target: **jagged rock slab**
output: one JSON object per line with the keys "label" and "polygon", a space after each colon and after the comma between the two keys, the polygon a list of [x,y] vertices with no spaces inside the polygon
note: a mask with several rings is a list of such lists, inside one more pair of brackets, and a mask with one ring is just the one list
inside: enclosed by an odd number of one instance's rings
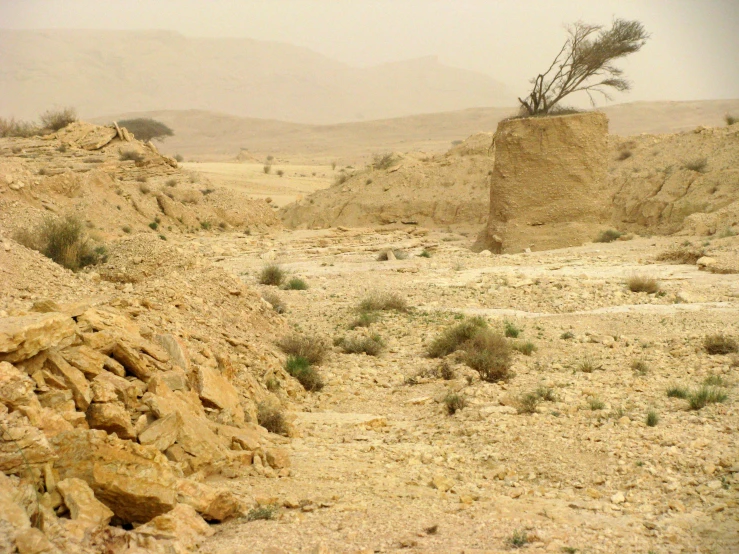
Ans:
{"label": "jagged rock slab", "polygon": [[2,318],[0,322],[0,361],[17,362],[28,359],[42,351],[59,345],[75,334],[75,325],[74,320],[65,314],[52,313]]}

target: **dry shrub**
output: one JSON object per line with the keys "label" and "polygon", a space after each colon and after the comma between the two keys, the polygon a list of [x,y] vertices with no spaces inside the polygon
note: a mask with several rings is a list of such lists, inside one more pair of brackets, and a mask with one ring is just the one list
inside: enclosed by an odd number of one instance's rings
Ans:
{"label": "dry shrub", "polygon": [[119,161],[128,161],[141,162],[144,158],[143,154],[135,150],[131,149],[121,150],[119,153]]}
{"label": "dry shrub", "polygon": [[50,110],[43,113],[40,117],[41,124],[44,128],[55,132],[78,120],[75,109],[70,107],[58,110]]}
{"label": "dry shrub", "polygon": [[376,170],[382,170],[390,168],[394,162],[394,158],[393,154],[389,152],[390,153],[378,154],[373,155],[372,168]]}
{"label": "dry shrub", "polygon": [[291,356],[296,356],[305,358],[310,365],[320,365],[324,360],[328,351],[329,347],[326,341],[322,338],[314,336],[304,335],[295,333],[282,338],[278,343],[278,347],[285,353]]}
{"label": "dry shrub", "polygon": [[283,282],[286,276],[285,271],[275,264],[271,264],[264,267],[261,272],[258,280],[260,284],[274,286],[280,286]]}
{"label": "dry shrub", "polygon": [[642,275],[633,275],[627,281],[627,285],[630,291],[635,293],[644,292],[650,294],[657,293],[660,289],[658,281],[650,277]]}
{"label": "dry shrub", "polygon": [[122,120],[118,122],[120,127],[125,127],[129,132],[133,133],[135,138],[143,142],[155,139],[163,139],[168,136],[173,136],[174,132],[165,124],[150,118],[134,118],[136,119]]}
{"label": "dry shrub", "polygon": [[262,293],[262,298],[267,301],[278,314],[282,314],[286,312],[286,305],[282,299],[276,294],[272,293]]}
{"label": "dry shrub", "polygon": [[449,415],[454,415],[458,411],[463,409],[466,407],[467,403],[466,399],[462,396],[455,393],[448,393],[444,399],[444,403],[446,408]]}
{"label": "dry shrub", "polygon": [[86,234],[84,226],[81,220],[73,216],[66,216],[62,218],[47,216],[36,228],[19,230],[15,236],[15,240],[26,247],[36,250],[57,263],[73,271],[77,271],[87,266],[96,264],[105,260],[106,251],[103,246],[95,246]]}
{"label": "dry shrub", "polygon": [[405,299],[397,293],[384,293],[374,292],[363,299],[358,306],[359,312],[390,311],[407,312],[409,308]]}
{"label": "dry shrub", "polygon": [[515,401],[515,406],[518,414],[532,414],[536,412],[536,409],[540,400],[540,396],[534,392],[529,392],[518,397]]}
{"label": "dry shrub", "polygon": [[739,351],[739,344],[734,338],[721,334],[714,334],[705,337],[704,342],[704,348],[708,354],[715,355],[724,355],[734,353]]}
{"label": "dry shrub", "polygon": [[614,241],[618,239],[622,236],[622,233],[616,230],[612,229],[608,229],[601,232],[596,238],[593,242],[600,243],[609,243]]}
{"label": "dry shrub", "polygon": [[674,246],[656,256],[656,261],[673,262],[680,264],[694,265],[697,261],[699,259],[705,255],[705,251],[702,247],[694,246],[690,243],[678,245],[679,246]]}
{"label": "dry shrub", "polygon": [[479,373],[482,380],[489,382],[494,382],[508,378],[508,372],[511,362],[511,348],[504,336],[489,330],[477,332],[460,347],[464,350],[464,363]]}
{"label": "dry shrub", "polygon": [[12,118],[8,119],[4,118],[0,118],[0,138],[12,137],[25,138],[39,134],[39,129],[34,123],[18,120]]}
{"label": "dry shrub", "polygon": [[366,336],[354,336],[347,338],[343,338],[337,342],[345,353],[355,354],[362,353],[372,356],[378,356],[384,348],[384,342],[380,336],[376,334]]}
{"label": "dry shrub", "polygon": [[272,433],[283,435],[287,435],[288,430],[288,426],[282,411],[278,407],[266,402],[261,402],[257,408],[257,423]]}
{"label": "dry shrub", "polygon": [[348,329],[353,330],[360,327],[368,327],[379,319],[377,313],[373,312],[365,312],[360,312],[359,316],[349,323]]}
{"label": "dry shrub", "polygon": [[707,169],[708,160],[704,157],[705,158],[698,158],[684,162],[684,168],[693,171],[701,173],[705,173]]}
{"label": "dry shrub", "polygon": [[443,331],[431,344],[428,349],[428,353],[429,357],[436,358],[444,357],[461,348],[464,343],[469,340],[480,331],[488,328],[487,321],[481,317],[473,317]]}

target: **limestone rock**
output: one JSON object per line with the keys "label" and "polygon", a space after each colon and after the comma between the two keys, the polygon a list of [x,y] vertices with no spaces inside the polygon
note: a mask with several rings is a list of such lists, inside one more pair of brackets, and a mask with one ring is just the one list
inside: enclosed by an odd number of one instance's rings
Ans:
{"label": "limestone rock", "polygon": [[16,410],[22,407],[32,407],[39,408],[40,406],[38,399],[34,393],[35,387],[35,383],[26,373],[22,372],[7,362],[0,362],[0,401],[4,404],[11,410]]}
{"label": "limestone rock", "polygon": [[[55,454],[46,437],[37,427],[32,425],[26,417],[17,411],[11,414],[0,410],[0,427],[5,431],[0,434],[0,471],[9,474],[23,473],[27,468],[27,464],[33,466],[39,466],[55,459]],[[4,410],[4,406],[0,406]]]}
{"label": "limestone rock", "polygon": [[57,487],[63,499],[64,503],[70,511],[71,518],[74,520],[80,519],[93,524],[103,526],[109,523],[114,514],[109,508],[95,498],[93,491],[85,481],[77,478],[68,478],[58,482]]}
{"label": "limestone rock", "polygon": [[[100,396],[99,401],[106,401],[117,400],[123,403],[128,409],[135,408],[137,401],[137,390],[135,384],[128,380],[107,371],[102,371],[99,375],[94,378],[91,384],[93,394],[97,392]],[[111,398],[110,394],[112,391],[116,398]],[[111,400],[102,400],[103,398]]]}
{"label": "limestone rock", "polygon": [[112,357],[116,360],[129,372],[146,383],[151,376],[152,372],[146,361],[142,357],[140,353],[130,345],[123,341],[118,341],[111,352]]}
{"label": "limestone rock", "polygon": [[138,441],[144,445],[150,445],[163,452],[175,443],[183,426],[183,421],[178,412],[172,412],[155,421],[139,434]]}
{"label": "limestone rock", "polygon": [[135,530],[135,534],[141,537],[148,537],[164,541],[178,542],[188,551],[193,551],[204,538],[212,536],[215,532],[191,506],[184,504],[178,504],[174,509],[167,513],[154,518],[146,524],[139,527]]}
{"label": "limestone rock", "polygon": [[188,479],[180,479],[177,483],[177,501],[192,507],[208,521],[222,521],[238,515],[241,510],[237,500],[230,491],[219,489]]}
{"label": "limestone rock", "polygon": [[95,497],[111,509],[115,515],[125,522],[145,522],[174,508],[176,501],[175,485],[176,479],[165,457],[155,449],[107,435],[104,431],[75,429],[58,435],[51,440],[59,458],[54,466],[62,480],[73,477],[83,479],[94,491]]}
{"label": "limestone rock", "polygon": [[72,393],[77,408],[82,411],[86,411],[91,401],[92,397],[89,384],[84,375],[80,370],[72,366],[56,351],[50,350],[46,361],[45,366],[50,372],[60,377]]}
{"label": "limestone rock", "polygon": [[274,448],[267,449],[266,454],[266,458],[269,465],[274,469],[278,469],[289,468],[291,464],[288,451],[283,448],[276,447]]}
{"label": "limestone rock", "polygon": [[115,433],[119,438],[124,439],[132,440],[136,438],[136,434],[129,415],[122,403],[114,402],[107,402],[103,403],[92,403],[87,410],[86,416],[90,429],[102,429],[108,433]]}
{"label": "limestone rock", "polygon": [[156,335],[155,339],[167,352],[169,354],[172,365],[180,367],[183,371],[189,371],[189,363],[185,348],[181,342],[171,334],[162,334],[160,335]]}
{"label": "limestone rock", "polygon": [[0,361],[16,362],[25,360],[37,354],[43,350],[60,345],[66,340],[74,336],[75,330],[74,320],[63,314],[53,313],[25,315],[0,319]]}
{"label": "limestone rock", "polygon": [[68,348],[60,352],[62,356],[69,364],[83,372],[87,378],[93,378],[102,371],[106,360],[106,356],[85,345],[82,345],[74,347]]}
{"label": "limestone rock", "polygon": [[237,420],[243,421],[243,410],[240,405],[238,393],[231,383],[220,374],[216,370],[206,366],[200,366],[197,370],[197,389],[199,396],[202,401],[204,406],[216,408],[222,410],[228,410],[234,415]]}
{"label": "limestone rock", "polygon": [[25,509],[16,502],[13,496],[15,489],[12,480],[0,471],[0,522],[6,522],[14,534],[18,531],[25,528],[30,528],[30,522],[29,517]]}

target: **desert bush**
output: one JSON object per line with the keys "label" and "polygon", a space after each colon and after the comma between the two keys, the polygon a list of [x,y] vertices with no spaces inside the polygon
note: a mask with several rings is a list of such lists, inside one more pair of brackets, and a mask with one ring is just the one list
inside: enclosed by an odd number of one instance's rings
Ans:
{"label": "desert bush", "polygon": [[363,311],[348,325],[348,329],[352,330],[361,327],[369,327],[371,324],[376,322],[379,318],[376,312],[371,312]]}
{"label": "desert bush", "polygon": [[647,414],[646,421],[646,425],[650,427],[653,427],[657,425],[659,421],[659,417],[656,411],[652,410],[649,410]]}
{"label": "desert bush", "polygon": [[324,384],[319,374],[311,365],[308,359],[303,356],[288,356],[285,368],[290,375],[297,379],[306,391],[313,392],[322,390]]}
{"label": "desert bush", "polygon": [[379,253],[376,259],[378,261],[387,261],[389,257],[389,252],[392,252],[394,256],[397,260],[403,260],[408,258],[408,254],[402,250],[396,249],[390,250],[384,250]]}
{"label": "desert bush", "polygon": [[707,170],[707,166],[708,162],[707,158],[697,158],[684,162],[684,168],[696,172],[703,173]]}
{"label": "desert bush", "polygon": [[598,398],[597,397],[593,397],[588,400],[589,407],[593,411],[601,410],[605,408],[605,403]]}
{"label": "desert bush", "polygon": [[609,243],[614,241],[621,237],[622,233],[616,230],[612,229],[608,229],[601,232],[596,238],[594,242],[599,243]]}
{"label": "desert bush", "polygon": [[735,124],[739,121],[739,117],[730,114],[726,114],[724,118],[727,125],[728,126],[734,125]]}
{"label": "desert bush", "polygon": [[597,370],[601,369],[601,366],[596,363],[592,358],[586,357],[577,364],[577,370],[584,373],[591,373]]}
{"label": "desert bush", "polygon": [[283,300],[276,294],[267,292],[267,293],[262,294],[262,298],[267,301],[278,314],[283,314],[286,310],[286,306]]}
{"label": "desert bush", "polygon": [[633,360],[631,365],[631,369],[635,372],[641,375],[645,375],[649,372],[649,368],[646,362],[642,360]]}
{"label": "desert bush", "polygon": [[376,170],[384,170],[390,168],[393,164],[394,158],[392,153],[388,152],[383,154],[377,154],[373,155],[372,168]]}
{"label": "desert bush", "polygon": [[57,263],[73,271],[77,271],[85,267],[105,261],[106,257],[106,251],[104,246],[100,245],[96,247],[86,234],[83,222],[75,216],[67,216],[60,218],[49,216],[42,220],[36,228],[19,230],[14,237],[18,242],[29,248],[36,250]]}
{"label": "desert bush", "polygon": [[705,250],[698,246],[694,246],[690,243],[678,245],[679,246],[674,246],[656,256],[656,261],[673,262],[680,264],[694,265],[697,261],[699,259],[705,255]]}
{"label": "desert bush", "polygon": [[275,264],[269,264],[262,269],[258,279],[259,283],[263,285],[279,286],[283,283],[286,276],[285,271],[279,266]]}
{"label": "desert bush", "polygon": [[380,336],[376,334],[366,336],[353,336],[348,338],[344,337],[337,341],[337,345],[340,346],[345,353],[354,354],[363,353],[372,356],[378,356],[384,348],[384,342]]}
{"label": "desert bush", "polygon": [[525,341],[523,342],[517,342],[512,345],[513,349],[527,356],[529,356],[538,349],[533,342],[529,341]]}
{"label": "desert bush", "polygon": [[341,170],[341,172],[336,175],[334,179],[334,185],[341,185],[345,183],[349,178],[353,176],[353,174],[348,173],[343,170]]}
{"label": "desert bush", "polygon": [[202,230],[210,230],[212,226],[212,224],[211,222],[207,220],[202,220],[204,221],[200,221],[200,226]]}
{"label": "desert bush", "polygon": [[119,153],[119,161],[129,161],[140,162],[144,159],[144,155],[136,150],[130,149],[125,150],[121,150]]}
{"label": "desert bush", "polygon": [[431,258],[432,256],[430,252],[428,250],[424,249],[419,255],[419,257],[427,258]]}
{"label": "desert bush", "polygon": [[462,396],[455,393],[450,393],[445,396],[443,401],[445,405],[448,414],[453,416],[456,412],[465,408],[467,404],[466,399]]}
{"label": "desert bush", "polygon": [[[25,138],[37,135],[40,131],[38,127],[33,123],[19,120],[12,118],[8,119],[0,118],[0,138],[6,138],[10,137]],[[14,153],[18,153],[21,151],[16,152],[14,149]]]}
{"label": "desert bush", "polygon": [[691,393],[688,398],[690,407],[693,410],[699,410],[708,405],[714,403],[723,403],[728,397],[727,393],[720,388],[707,386],[703,386],[699,389]]}
{"label": "desert bush", "polygon": [[269,432],[281,435],[286,435],[288,428],[283,412],[276,406],[267,402],[263,402],[257,405],[257,423],[269,431]]}
{"label": "desert bush", "polygon": [[703,384],[707,386],[728,387],[729,383],[722,377],[720,375],[712,374],[704,379]]}
{"label": "desert bush", "polygon": [[277,170],[276,173],[279,177],[282,177],[284,174],[284,170],[280,169],[281,170]]}
{"label": "desert bush", "polygon": [[650,277],[642,275],[633,275],[627,279],[627,286],[631,292],[637,293],[641,292],[645,292],[649,294],[657,293],[660,289],[658,281]]}
{"label": "desert bush", "polygon": [[178,183],[176,179],[174,178],[170,178],[172,179],[168,179],[165,184],[169,187],[176,187]]}
{"label": "desert bush", "polygon": [[467,341],[482,330],[488,328],[487,321],[481,317],[473,317],[459,323],[443,331],[438,337],[433,340],[428,349],[428,357],[437,358],[443,357],[459,349]]}
{"label": "desert bush", "polygon": [[530,392],[522,395],[518,397],[515,401],[515,407],[518,414],[532,414],[536,412],[536,409],[541,398],[535,393]]}
{"label": "desert bush", "polygon": [[329,348],[327,343],[324,339],[319,337],[294,333],[283,338],[277,343],[279,348],[288,355],[305,358],[310,365],[320,365],[325,358]]}
{"label": "desert bush", "polygon": [[274,505],[268,505],[266,506],[260,506],[253,508],[247,513],[246,517],[247,521],[268,520],[273,520],[277,513],[277,507]]}
{"label": "desert bush", "polygon": [[132,232],[132,229],[130,225],[123,225],[121,228],[121,229],[124,233],[129,234]]}
{"label": "desert bush", "polygon": [[50,110],[45,112],[39,117],[43,128],[53,131],[57,131],[78,120],[75,109],[70,107],[58,110]]}
{"label": "desert bush", "polygon": [[687,399],[690,393],[685,387],[682,387],[673,385],[667,389],[666,394],[668,398],[673,398]]}
{"label": "desert bush", "polygon": [[155,221],[153,221],[148,224],[148,226],[153,230],[157,230],[159,223]]}
{"label": "desert bush", "polygon": [[509,338],[517,338],[522,331],[513,323],[509,321],[504,321],[505,331],[505,336]]}
{"label": "desert bush", "polygon": [[545,401],[556,402],[557,398],[554,392],[551,388],[541,385],[536,389],[535,393],[539,398],[540,400]]}
{"label": "desert bush", "polygon": [[509,344],[503,336],[488,330],[483,330],[477,332],[460,347],[464,350],[463,362],[479,373],[482,380],[489,382],[495,382],[507,378],[511,360],[511,350]]}
{"label": "desert bush", "polygon": [[403,297],[396,293],[387,293],[373,292],[362,300],[357,308],[361,312],[386,311],[408,312],[409,308],[407,302]]}
{"label": "desert bush", "polygon": [[290,290],[306,290],[309,288],[308,284],[304,280],[300,278],[294,277],[289,280],[285,285],[285,289]]}
{"label": "desert bush", "polygon": [[177,163],[181,163],[184,161],[184,157],[181,154],[177,153],[174,157],[175,161],[179,162]]}
{"label": "desert bush", "polygon": [[621,161],[625,160],[629,158],[633,155],[631,150],[621,150],[618,155],[616,159],[618,160],[616,161]]}
{"label": "desert bush", "polygon": [[715,334],[704,337],[704,348],[707,353],[713,355],[725,355],[739,351],[739,343],[733,338],[723,334]]}
{"label": "desert bush", "polygon": [[164,140],[166,137],[175,135],[173,130],[163,123],[150,118],[135,118],[117,122],[120,127],[125,127],[129,132],[133,133],[134,137],[142,142],[146,142],[150,140]]}
{"label": "desert bush", "polygon": [[573,333],[570,331],[565,331],[567,332],[563,332],[560,336],[561,339],[566,340],[570,340],[574,338],[574,333]]}

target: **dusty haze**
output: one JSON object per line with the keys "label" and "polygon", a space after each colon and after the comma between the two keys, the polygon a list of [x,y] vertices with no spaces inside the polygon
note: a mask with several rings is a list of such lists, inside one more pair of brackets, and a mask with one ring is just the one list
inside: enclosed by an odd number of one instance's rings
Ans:
{"label": "dusty haze", "polygon": [[[189,44],[185,54],[199,53],[195,38],[210,38],[216,54],[226,38],[252,39],[261,48],[306,56],[305,74],[272,66],[278,76],[261,88],[281,91],[280,97],[270,99],[281,108],[259,104],[265,92],[248,90],[254,97],[222,103],[220,97],[194,102],[167,93],[126,104],[130,89],[108,79],[111,55],[125,60],[126,52],[137,52],[138,66],[123,66],[141,77],[123,85],[146,87],[157,70],[164,76],[172,66],[155,44],[148,56],[138,55],[139,40],[93,34],[92,46],[85,40],[80,46],[86,56],[82,73],[76,65],[55,64],[77,87],[100,87],[102,77],[107,79],[106,103],[59,93],[58,103],[78,101],[90,104],[77,106],[86,117],[111,112],[114,103],[122,110],[182,108],[213,109],[241,115],[318,123],[358,120],[481,106],[514,106],[516,96],[526,94],[528,78],[545,68],[564,39],[562,24],[580,19],[607,25],[614,16],[641,20],[653,36],[643,51],[620,63],[635,86],[629,95],[618,95],[614,101],[719,99],[739,97],[739,74],[726,68],[739,67],[739,41],[734,31],[739,23],[739,5],[732,1],[615,2],[611,1],[490,2],[476,1],[444,2],[414,0],[359,2],[302,1],[258,2],[209,2],[206,10],[200,1],[146,2],[42,1],[0,2],[0,19],[3,29],[167,30],[182,34]],[[43,83],[48,76],[42,66],[26,72],[33,49],[3,48],[3,82]],[[231,71],[235,91],[240,91],[257,64],[219,64],[212,57],[183,58],[180,63],[194,71],[199,62],[209,65],[200,77],[224,80],[223,72]],[[0,108],[5,114],[27,117],[48,97],[35,95],[39,102],[30,101],[25,89],[17,89],[15,99],[7,90]],[[391,93],[396,74],[381,64],[412,59],[412,87],[400,82],[397,93],[405,100],[393,102]],[[314,57],[337,79],[326,81],[326,87],[300,88],[313,72]],[[69,55],[80,54],[64,39],[50,42],[49,63],[67,49]],[[315,101],[302,109],[288,107],[307,96]],[[428,100],[417,92],[425,86],[437,95]],[[178,90],[206,84],[191,81],[178,84]],[[349,102],[364,90],[369,100]],[[13,67],[13,56],[25,56],[20,67]],[[52,79],[54,90],[63,93],[65,88]],[[99,56],[101,67],[94,67],[95,56]],[[586,104],[585,99],[576,99],[575,104]],[[456,103],[444,97],[460,97]]]}

